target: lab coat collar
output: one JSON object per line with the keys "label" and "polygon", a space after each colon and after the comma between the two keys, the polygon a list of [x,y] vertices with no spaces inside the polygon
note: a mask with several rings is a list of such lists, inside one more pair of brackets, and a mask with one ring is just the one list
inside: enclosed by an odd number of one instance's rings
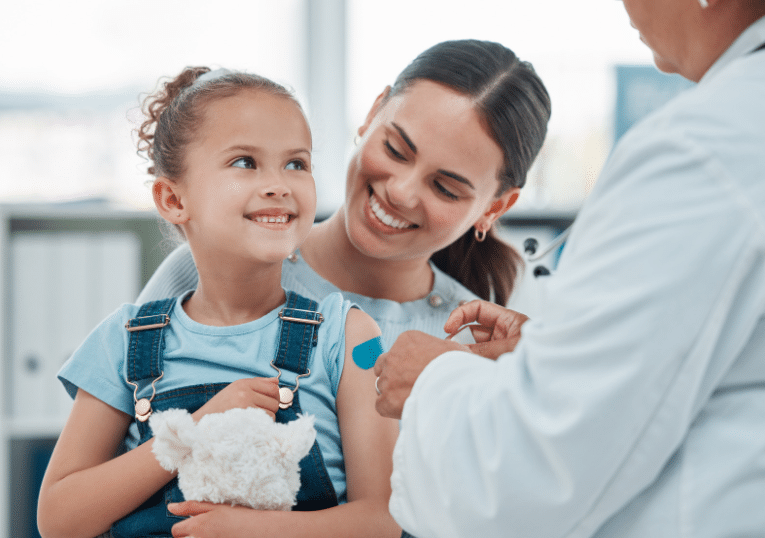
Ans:
{"label": "lab coat collar", "polygon": [[751,52],[765,42],[765,16],[756,21],[743,32],[739,36],[721,56],[717,60],[704,75],[700,81],[702,83],[709,79],[714,78],[715,75],[734,60]]}

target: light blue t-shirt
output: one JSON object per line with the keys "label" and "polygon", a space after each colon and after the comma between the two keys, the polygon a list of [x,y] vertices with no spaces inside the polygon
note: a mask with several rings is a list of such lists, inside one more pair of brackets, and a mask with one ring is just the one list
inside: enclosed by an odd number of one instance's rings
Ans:
{"label": "light blue t-shirt", "polygon": [[[230,382],[247,377],[276,377],[277,371],[269,364],[276,355],[280,326],[278,313],[284,305],[249,323],[223,327],[203,325],[192,320],[181,307],[182,301],[190,292],[186,292],[176,302],[170,314],[171,322],[164,330],[164,375],[156,384],[157,393],[193,385]],[[326,296],[317,307],[325,319],[318,329],[318,343],[309,362],[310,376],[300,378],[299,392],[302,411],[316,417],[317,440],[339,501],[346,502],[346,482],[336,404],[337,391],[344,364],[345,348],[345,319],[352,304],[337,293]],[[129,338],[125,325],[129,319],[136,317],[140,305],[124,304],[93,331],[60,370],[59,377],[73,398],[79,387],[111,406],[132,416],[135,412],[133,389],[125,380],[126,351]],[[134,448],[138,441],[138,429],[132,426],[125,443],[128,449]],[[295,374],[283,369],[280,384],[295,386]],[[142,384],[137,398],[151,397],[151,383]]]}
{"label": "light blue t-shirt", "polygon": [[[382,332],[385,349],[389,349],[398,336],[406,330],[417,330],[442,338],[446,336],[443,327],[449,315],[460,303],[479,298],[454,279],[431,264],[434,275],[434,283],[430,294],[422,299],[403,303],[385,299],[377,299],[341,290],[320,276],[307,264],[298,251],[294,256],[284,261],[282,269],[282,286],[311,299],[319,301],[331,293],[342,292],[343,296],[357,305],[376,321]],[[181,244],[162,263],[139,296],[139,303],[176,296],[183,291],[197,287],[198,276],[188,244]]]}

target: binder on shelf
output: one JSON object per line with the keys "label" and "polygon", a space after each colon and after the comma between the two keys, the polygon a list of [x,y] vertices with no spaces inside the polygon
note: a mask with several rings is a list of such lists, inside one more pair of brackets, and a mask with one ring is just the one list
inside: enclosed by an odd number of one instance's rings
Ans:
{"label": "binder on shelf", "polygon": [[45,396],[47,371],[45,362],[49,352],[49,343],[48,302],[52,291],[49,276],[51,271],[50,242],[48,238],[42,235],[30,235],[13,239],[10,246],[11,254],[11,306],[8,327],[12,345],[11,377],[9,389],[12,395],[10,408],[11,416],[21,418],[31,418],[45,416],[46,412]]}
{"label": "binder on shelf", "polygon": [[13,258],[11,281],[13,282],[11,335],[13,353],[11,414],[14,420],[61,425],[68,415],[72,401],[56,377],[58,370],[93,329],[122,303],[134,301],[138,291],[140,263],[140,241],[130,232],[104,233],[64,232],[20,234],[12,238],[11,254]]}

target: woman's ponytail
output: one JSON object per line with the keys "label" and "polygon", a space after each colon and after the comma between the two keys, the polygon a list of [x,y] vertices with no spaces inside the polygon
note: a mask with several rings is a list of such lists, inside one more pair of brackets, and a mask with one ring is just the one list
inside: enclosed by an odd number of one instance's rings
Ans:
{"label": "woman's ponytail", "polygon": [[475,239],[474,229],[472,228],[454,243],[432,255],[431,259],[438,268],[455,279],[482,299],[506,306],[514,287],[518,276],[524,265],[523,259],[513,247],[498,238],[493,228],[487,232],[485,240],[480,242]]}

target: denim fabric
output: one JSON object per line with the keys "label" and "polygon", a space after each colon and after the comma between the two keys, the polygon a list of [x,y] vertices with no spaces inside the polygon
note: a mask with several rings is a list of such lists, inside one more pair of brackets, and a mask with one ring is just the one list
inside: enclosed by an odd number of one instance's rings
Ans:
{"label": "denim fabric", "polygon": [[[171,526],[182,519],[167,511],[167,504],[185,500],[175,478],[133,512],[113,525],[111,532],[113,538],[161,537],[171,538]],[[151,383],[163,370],[163,350],[162,327],[131,332],[128,348],[127,369],[129,381],[136,383]],[[301,488],[298,494],[296,510],[315,510],[337,505],[337,498],[316,442],[311,451],[301,462]],[[275,363],[280,368],[299,374],[307,372],[311,352],[316,344],[316,325],[283,320],[279,346]],[[191,386],[159,393],[151,401],[152,411],[162,411],[173,408],[181,408],[193,413],[225,387],[228,383],[216,383]],[[130,326],[153,324],[172,308],[175,298],[149,303],[141,307],[136,318],[130,322]],[[288,291],[285,315],[296,318],[315,319],[320,316],[316,311],[316,303]],[[277,421],[282,423],[295,419],[300,411],[298,390],[291,407],[277,412]],[[136,421],[140,436],[140,445],[151,439],[152,434],[147,422]]]}

